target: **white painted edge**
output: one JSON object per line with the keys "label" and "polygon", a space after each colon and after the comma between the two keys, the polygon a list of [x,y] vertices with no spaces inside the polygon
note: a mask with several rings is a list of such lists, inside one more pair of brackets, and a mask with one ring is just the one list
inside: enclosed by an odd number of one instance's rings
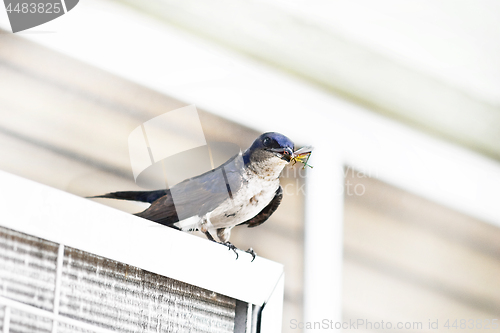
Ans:
{"label": "white painted edge", "polygon": [[261,324],[261,333],[274,333],[282,331],[283,302],[284,292],[284,275],[282,275],[276,283],[275,288],[271,294],[264,307],[262,311]]}
{"label": "white painted edge", "polygon": [[[54,315],[59,315],[60,299],[61,294],[62,276],[64,257],[64,244],[59,244],[57,257],[56,274],[56,281],[55,285],[54,296],[53,311]],[[57,333],[58,327],[58,321],[54,321],[52,328],[52,333]]]}
{"label": "white painted edge", "polygon": [[9,333],[10,327],[10,319],[11,307],[7,305],[6,305],[4,309],[3,328],[2,332],[5,333]]}
{"label": "white painted edge", "polygon": [[237,261],[234,253],[223,246],[184,232],[178,231],[80,197],[4,172],[0,170],[0,182],[2,186],[0,193],[0,225],[57,243],[72,247],[143,269],[158,274],[253,304],[262,305],[271,295],[283,272],[282,265],[260,257],[251,262],[252,256],[241,251]]}

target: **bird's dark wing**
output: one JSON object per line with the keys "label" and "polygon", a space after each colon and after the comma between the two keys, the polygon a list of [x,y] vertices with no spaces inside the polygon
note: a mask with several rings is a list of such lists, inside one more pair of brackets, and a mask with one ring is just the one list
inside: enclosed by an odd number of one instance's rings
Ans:
{"label": "bird's dark wing", "polygon": [[255,227],[260,225],[266,221],[276,210],[280,204],[282,200],[283,196],[283,191],[281,186],[279,186],[274,197],[266,207],[262,211],[252,218],[240,224],[248,224],[248,227]]}
{"label": "bird's dark wing", "polygon": [[133,215],[135,215],[164,225],[169,226],[179,221],[178,215],[173,202],[172,197],[169,191],[168,195],[161,197],[152,203],[151,206],[144,211]]}
{"label": "bird's dark wing", "polygon": [[233,193],[239,190],[243,184],[244,161],[241,154],[238,154],[219,167],[203,174],[199,176],[188,179],[172,187],[166,195],[159,198],[146,210],[135,215],[163,224],[169,225],[192,216],[202,216],[216,208],[223,202],[231,197]]}
{"label": "bird's dark wing", "polygon": [[161,197],[169,194],[170,190],[157,190],[153,191],[130,191],[116,192],[108,193],[103,195],[88,197],[89,198],[105,198],[125,200],[145,202],[152,203]]}

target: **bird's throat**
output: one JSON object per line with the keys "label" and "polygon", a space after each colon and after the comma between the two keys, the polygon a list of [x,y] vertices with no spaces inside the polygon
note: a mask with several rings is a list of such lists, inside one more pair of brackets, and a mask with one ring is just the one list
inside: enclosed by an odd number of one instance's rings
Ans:
{"label": "bird's throat", "polygon": [[264,179],[269,180],[273,180],[279,178],[280,175],[283,169],[287,164],[287,162],[283,160],[276,158],[266,159],[268,160],[258,161],[254,161],[248,165],[248,169],[254,174]]}

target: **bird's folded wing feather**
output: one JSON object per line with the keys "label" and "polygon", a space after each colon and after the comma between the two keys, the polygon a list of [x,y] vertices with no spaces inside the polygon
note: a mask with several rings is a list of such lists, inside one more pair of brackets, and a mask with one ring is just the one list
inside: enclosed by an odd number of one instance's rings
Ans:
{"label": "bird's folded wing feather", "polygon": [[129,191],[113,192],[102,195],[96,196],[86,197],[89,198],[106,198],[124,200],[144,202],[151,203],[155,201],[161,197],[167,195],[170,191],[166,189],[162,190],[150,191]]}
{"label": "bird's folded wing feather", "polygon": [[189,217],[197,215],[201,216],[213,210],[223,202],[229,198],[231,192],[237,192],[243,185],[243,181],[244,163],[240,153],[219,167],[203,174],[186,180],[172,187],[167,194],[154,201],[148,209],[135,215],[163,224],[169,225]]}

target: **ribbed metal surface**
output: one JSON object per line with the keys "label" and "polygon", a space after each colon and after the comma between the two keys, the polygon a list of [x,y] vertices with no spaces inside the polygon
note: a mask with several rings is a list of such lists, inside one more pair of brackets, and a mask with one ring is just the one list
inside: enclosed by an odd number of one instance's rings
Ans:
{"label": "ribbed metal surface", "polygon": [[49,319],[43,317],[37,316],[31,314],[16,310],[11,310],[9,333],[50,333],[52,329],[52,321]]}
{"label": "ribbed metal surface", "polygon": [[60,306],[60,314],[120,332],[209,332],[220,333],[233,331],[235,311],[235,300],[215,293],[148,272],[143,270],[70,248],[66,248],[63,267]]}
{"label": "ribbed metal surface", "polygon": [[[61,281],[59,315],[118,332],[211,332],[216,333],[233,332],[236,307],[236,300],[134,267],[78,250],[66,247],[64,254]],[[58,244],[0,227],[0,296],[8,298],[34,307],[52,312],[54,308]],[[52,320],[16,309],[14,305],[10,310],[9,332],[52,332]],[[58,323],[58,332],[63,333],[77,332],[92,333],[92,331],[63,323]],[[1,306],[0,311],[0,332],[2,329],[5,307]]]}
{"label": "ribbed metal surface", "polygon": [[58,245],[38,238],[4,228],[0,228],[0,295],[11,299],[43,309],[49,310],[53,310]]}

